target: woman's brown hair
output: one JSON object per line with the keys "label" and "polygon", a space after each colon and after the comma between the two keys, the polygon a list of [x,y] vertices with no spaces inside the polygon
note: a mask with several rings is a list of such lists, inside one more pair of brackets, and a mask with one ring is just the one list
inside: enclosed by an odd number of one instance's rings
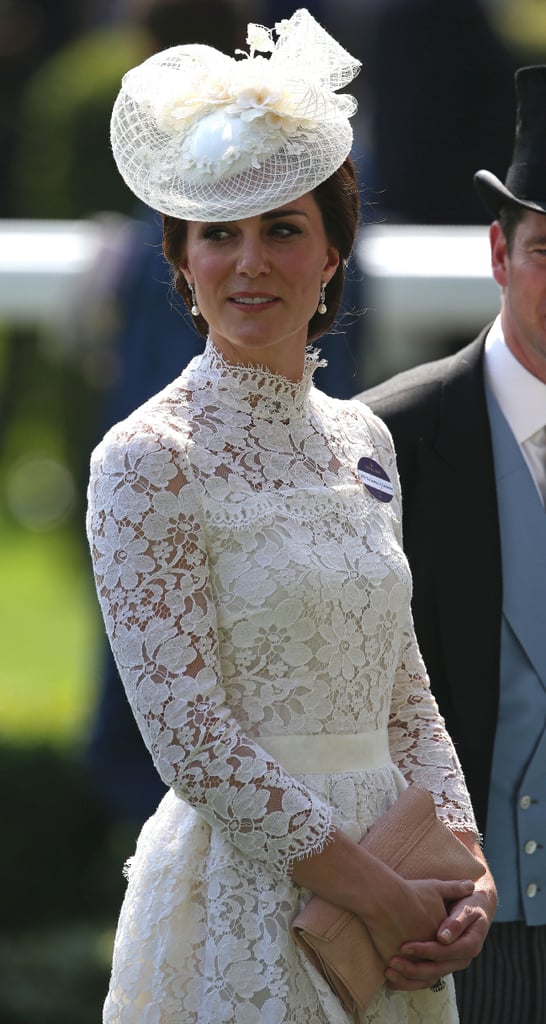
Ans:
{"label": "woman's brown hair", "polygon": [[[338,314],[343,292],[345,267],[352,250],[359,222],[360,206],[356,169],[350,157],[327,179],[312,191],[320,209],[328,242],[339,250],[340,263],[326,290],[327,313],[323,315],[315,313],[309,324],[308,335],[309,341],[313,341],[329,331]],[[192,303],[190,290],[178,264],[186,243],[187,221],[163,214],[163,252],[173,268],[173,282],[175,289],[182,297],[190,310]],[[208,326],[202,315],[192,319],[200,334],[206,338]]]}

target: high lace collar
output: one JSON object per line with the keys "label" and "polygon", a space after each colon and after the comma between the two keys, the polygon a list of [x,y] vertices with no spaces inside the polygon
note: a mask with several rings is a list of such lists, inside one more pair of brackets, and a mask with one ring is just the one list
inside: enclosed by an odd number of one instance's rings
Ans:
{"label": "high lace collar", "polygon": [[320,358],[320,352],[309,347],[306,351],[302,379],[293,381],[262,366],[253,366],[228,363],[209,338],[202,356],[194,361],[193,373],[202,379],[208,392],[212,390],[222,405],[266,419],[275,418],[303,410],[313,383],[313,374],[317,368],[326,365],[326,360]]}

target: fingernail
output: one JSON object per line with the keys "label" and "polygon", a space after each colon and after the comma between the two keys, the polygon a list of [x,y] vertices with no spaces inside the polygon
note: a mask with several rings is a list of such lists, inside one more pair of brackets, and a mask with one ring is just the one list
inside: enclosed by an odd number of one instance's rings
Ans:
{"label": "fingernail", "polygon": [[450,930],[446,928],[441,931],[440,936],[442,939],[448,942],[452,940],[452,934]]}

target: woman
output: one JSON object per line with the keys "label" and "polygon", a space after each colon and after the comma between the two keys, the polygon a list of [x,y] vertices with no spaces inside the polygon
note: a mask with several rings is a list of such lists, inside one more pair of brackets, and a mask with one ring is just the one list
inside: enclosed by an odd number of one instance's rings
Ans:
{"label": "woman", "polygon": [[451,972],[478,953],[494,909],[494,887],[488,873],[478,882],[405,882],[357,844],[410,780],[433,791],[440,815],[479,854],[473,814],[458,762],[428,687],[410,621],[410,580],[400,538],[400,501],[392,443],[385,427],[362,404],[332,400],[311,385],[317,358],[307,347],[335,317],[358,218],[357,188],[350,153],[352,99],[334,94],[356,74],[358,64],[303,10],[278,26],[277,44],[265,30],[249,25],[250,56],[236,62],[206,47],[179,47],[159,55],[126,76],[113,114],[112,143],[120,171],[138,196],[164,214],[165,251],[197,323],[209,334],[204,352],[166,389],[109,432],[92,457],[88,526],[99,598],[113,651],[137,721],[169,792],[140,835],[119,923],[104,1021],[137,1024],[347,1024],[347,1015],[326,983],[295,947],[289,925],[311,890],[361,915],[389,966],[382,989],[359,1020],[387,1024],[457,1021]]}

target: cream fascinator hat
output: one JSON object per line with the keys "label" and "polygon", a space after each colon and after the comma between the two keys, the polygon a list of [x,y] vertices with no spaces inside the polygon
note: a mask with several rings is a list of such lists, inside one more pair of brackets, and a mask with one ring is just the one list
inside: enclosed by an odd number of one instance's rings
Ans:
{"label": "cream fascinator hat", "polygon": [[358,74],[361,65],[316,22],[305,8],[275,26],[276,43],[271,30],[250,23],[247,36],[249,54],[238,51],[234,59],[211,47],[197,44],[175,46],[154,55],[124,76],[111,119],[111,143],[116,164],[127,185],[144,203],[161,212],[181,219],[201,221],[233,220],[260,214],[297,198],[327,179],[343,162],[350,152],[353,135],[349,120],[358,107],[353,96],[335,94]]}

